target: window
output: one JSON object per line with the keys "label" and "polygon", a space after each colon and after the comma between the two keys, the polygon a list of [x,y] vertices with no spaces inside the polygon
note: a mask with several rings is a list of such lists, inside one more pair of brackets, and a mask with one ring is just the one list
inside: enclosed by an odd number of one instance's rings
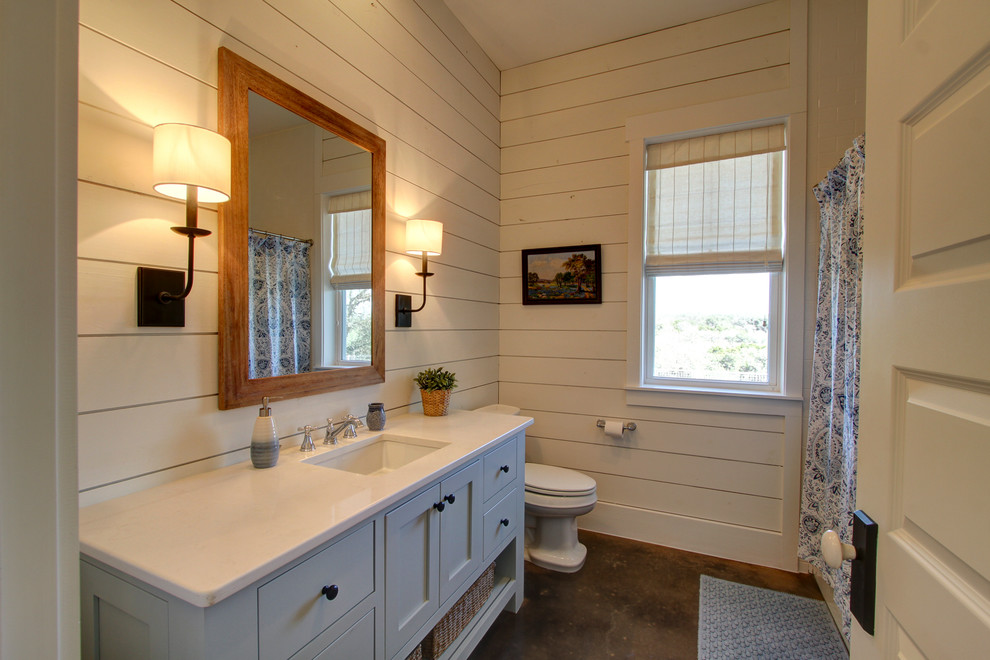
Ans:
{"label": "window", "polygon": [[325,366],[345,366],[371,363],[371,191],[330,196],[327,200],[323,229],[324,245],[330,246],[330,255],[324,275],[324,327],[330,331],[325,331],[323,351]]}
{"label": "window", "polygon": [[785,215],[784,211],[785,125],[775,124],[647,144],[645,153],[643,373],[644,384],[737,389],[776,390],[780,386],[781,304]]}

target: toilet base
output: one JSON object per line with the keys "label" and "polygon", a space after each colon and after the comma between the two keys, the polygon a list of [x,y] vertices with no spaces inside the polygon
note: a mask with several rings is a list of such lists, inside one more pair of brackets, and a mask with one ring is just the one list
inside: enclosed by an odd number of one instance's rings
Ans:
{"label": "toilet base", "polygon": [[529,548],[524,552],[524,559],[536,565],[546,569],[564,573],[573,573],[579,571],[584,565],[588,549],[582,543],[577,543],[571,553],[564,555],[546,551],[539,548]]}
{"label": "toilet base", "polygon": [[524,558],[536,565],[546,569],[566,573],[578,572],[584,565],[587,553],[586,547],[578,541],[576,517],[559,517],[551,518],[534,516],[530,519],[536,524],[531,530],[527,529]]}

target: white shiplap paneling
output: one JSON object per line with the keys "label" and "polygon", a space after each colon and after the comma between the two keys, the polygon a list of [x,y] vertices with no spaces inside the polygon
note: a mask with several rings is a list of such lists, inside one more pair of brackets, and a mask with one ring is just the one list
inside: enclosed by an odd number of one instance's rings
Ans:
{"label": "white shiplap paneling", "polygon": [[[518,406],[535,418],[527,446],[527,459],[581,470],[598,479],[600,503],[594,512],[578,520],[586,528],[784,568],[794,568],[799,430],[794,420],[800,405],[778,409],[738,402],[721,411],[717,402],[708,402],[699,410],[630,405],[626,396],[627,305],[639,303],[627,300],[629,179],[631,170],[624,126],[628,117],[801,85],[804,59],[791,54],[796,42],[790,18],[803,16],[800,0],[782,0],[503,72],[501,217],[500,402]],[[521,300],[520,251],[528,248],[602,243],[603,303],[599,306],[523,306]],[[594,423],[600,418],[637,422],[638,429],[619,440],[608,439]]]}
{"label": "white shiplap paneling", "polygon": [[[499,163],[498,77],[441,3],[391,2],[359,5],[310,1],[286,3],[255,0],[149,0],[137,3],[85,0],[80,5],[79,231],[80,317],[80,482],[85,504],[243,459],[256,409],[217,411],[216,235],[197,242],[197,277],[184,328],[136,328],[133,316],[136,265],[184,268],[186,246],[167,229],[183,222],[182,205],[156,195],[151,188],[151,126],[178,120],[216,129],[217,47],[226,46],[387,139],[388,265],[386,279],[389,299],[397,291],[419,291],[413,260],[403,254],[402,225],[407,217],[431,217],[446,223],[445,247],[429,284],[427,308],[417,316],[412,330],[396,330],[388,312],[386,381],[383,385],[272,403],[284,445],[298,444],[296,428],[348,412],[363,414],[369,401],[382,401],[393,415],[418,406],[411,378],[423,366],[444,364],[457,371],[461,384],[453,405],[471,408],[497,400]],[[204,205],[200,224],[216,231],[216,212]]]}

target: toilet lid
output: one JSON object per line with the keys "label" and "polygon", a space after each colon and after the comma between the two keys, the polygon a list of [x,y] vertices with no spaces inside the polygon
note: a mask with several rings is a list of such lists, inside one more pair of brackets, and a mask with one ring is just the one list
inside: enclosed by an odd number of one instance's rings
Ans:
{"label": "toilet lid", "polygon": [[558,467],[532,463],[525,463],[525,487],[527,491],[546,495],[569,496],[580,496],[594,493],[596,489],[596,482],[591,477],[576,471]]}

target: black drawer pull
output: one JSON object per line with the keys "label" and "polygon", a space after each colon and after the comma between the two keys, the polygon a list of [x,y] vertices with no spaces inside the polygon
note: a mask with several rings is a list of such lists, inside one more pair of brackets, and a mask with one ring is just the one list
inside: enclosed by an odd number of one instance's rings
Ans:
{"label": "black drawer pull", "polygon": [[441,501],[433,504],[433,508],[434,508],[439,512],[443,512],[445,508],[445,504]]}
{"label": "black drawer pull", "polygon": [[322,588],[322,593],[326,598],[326,599],[331,601],[335,599],[339,592],[339,586],[335,585],[327,585]]}
{"label": "black drawer pull", "polygon": [[501,471],[505,473],[508,473],[510,469],[509,465],[503,465],[498,469]]}
{"label": "black drawer pull", "polygon": [[500,520],[500,524],[505,527],[507,527],[510,523],[509,519],[507,518],[503,518]]}
{"label": "black drawer pull", "polygon": [[453,504],[455,501],[455,495],[453,494],[449,494],[443,497],[443,499],[449,504]]}

